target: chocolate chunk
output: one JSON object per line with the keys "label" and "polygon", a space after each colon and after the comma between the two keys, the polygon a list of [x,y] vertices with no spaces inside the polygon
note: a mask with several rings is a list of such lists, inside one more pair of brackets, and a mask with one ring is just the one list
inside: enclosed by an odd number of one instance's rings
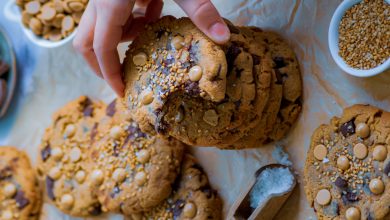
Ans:
{"label": "chocolate chunk", "polygon": [[340,130],[344,137],[346,137],[355,133],[355,128],[354,119],[351,120],[341,125]]}
{"label": "chocolate chunk", "polygon": [[234,44],[232,44],[228,49],[226,52],[226,57],[228,68],[228,73],[230,73],[234,66],[234,62],[239,54],[241,53],[241,48]]}
{"label": "chocolate chunk", "polygon": [[287,74],[280,72],[280,70],[278,69],[274,69],[276,78],[277,79],[276,83],[279,84],[283,84],[288,76]]}
{"label": "chocolate chunk", "polygon": [[177,219],[179,216],[180,218],[180,216],[182,212],[183,207],[184,209],[185,201],[180,199],[178,200],[174,203],[173,208],[171,208],[171,210],[173,214],[174,219]]}
{"label": "chocolate chunk", "polygon": [[101,204],[99,203],[97,203],[93,205],[92,210],[89,211],[90,215],[95,216],[97,216],[101,214],[102,213]]}
{"label": "chocolate chunk", "polygon": [[49,198],[54,201],[55,200],[55,196],[53,191],[54,187],[54,185],[55,181],[51,178],[48,175],[46,178],[46,187],[47,193]]}
{"label": "chocolate chunk", "polygon": [[199,96],[200,92],[200,90],[199,86],[197,82],[187,81],[184,86],[184,89],[187,94],[191,96]]}
{"label": "chocolate chunk", "polygon": [[158,134],[164,135],[166,134],[168,129],[169,129],[169,127],[168,123],[165,122],[165,121],[161,121],[157,123],[156,124],[155,129]]}
{"label": "chocolate chunk", "polygon": [[253,65],[259,65],[260,64],[260,60],[261,60],[259,56],[252,54],[251,53],[253,61]]}
{"label": "chocolate chunk", "polygon": [[114,116],[114,115],[116,111],[116,102],[117,100],[116,99],[114,100],[110,103],[106,109],[106,115],[111,117]]}
{"label": "chocolate chunk", "polygon": [[113,189],[113,192],[110,194],[111,198],[115,198],[120,192],[121,191],[119,187],[117,186],[116,185]]}
{"label": "chocolate chunk", "polygon": [[341,177],[337,177],[336,182],[335,180],[335,185],[339,188],[343,190],[347,188],[348,186],[348,182],[342,178]]}
{"label": "chocolate chunk", "polygon": [[1,170],[0,171],[0,180],[3,180],[8,178],[8,177],[12,176],[12,168],[9,166],[7,166]]}
{"label": "chocolate chunk", "polygon": [[275,68],[279,68],[278,69],[286,66],[287,65],[284,58],[282,57],[274,57],[273,60],[275,64]]}
{"label": "chocolate chunk", "polygon": [[90,136],[91,140],[92,144],[93,143],[98,132],[97,130],[98,126],[98,125],[97,121],[92,128]]}
{"label": "chocolate chunk", "polygon": [[136,139],[137,138],[147,137],[147,135],[140,130],[138,126],[129,126],[127,130],[127,135],[126,139],[124,143],[125,144],[129,141],[131,140],[132,141]]}
{"label": "chocolate chunk", "polygon": [[41,156],[43,161],[46,161],[51,155],[51,149],[50,144],[47,144],[46,147],[41,150]]}
{"label": "chocolate chunk", "polygon": [[240,29],[235,26],[229,22],[227,22],[227,25],[231,33],[236,34],[240,34]]}
{"label": "chocolate chunk", "polygon": [[87,106],[85,109],[84,107],[83,115],[86,117],[92,117],[93,111],[94,110],[92,105]]}
{"label": "chocolate chunk", "polygon": [[240,109],[239,108],[241,104],[241,100],[236,101],[234,102],[236,109]]}
{"label": "chocolate chunk", "polygon": [[388,176],[390,176],[390,162],[388,162],[385,167],[384,169],[384,173]]}
{"label": "chocolate chunk", "polygon": [[18,208],[21,209],[22,209],[28,205],[29,205],[30,201],[24,196],[24,192],[20,190],[19,189],[14,197],[15,200]]}
{"label": "chocolate chunk", "polygon": [[351,192],[347,192],[347,193],[342,195],[342,199],[344,203],[344,204],[348,204],[350,202],[354,202],[359,201],[359,198],[356,193]]}
{"label": "chocolate chunk", "polygon": [[159,40],[165,32],[165,30],[163,29],[161,29],[155,32],[156,34],[156,36]]}

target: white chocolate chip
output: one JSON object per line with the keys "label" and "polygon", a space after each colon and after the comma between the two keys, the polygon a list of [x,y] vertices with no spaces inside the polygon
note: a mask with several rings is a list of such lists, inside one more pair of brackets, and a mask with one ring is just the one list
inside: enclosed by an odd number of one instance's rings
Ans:
{"label": "white chocolate chip", "polygon": [[330,190],[324,189],[323,189],[319,191],[318,192],[316,196],[316,200],[318,204],[323,205],[328,205],[330,203],[331,199],[331,195],[329,191]]}
{"label": "white chocolate chip", "polygon": [[4,210],[2,213],[1,218],[1,220],[10,220],[14,219],[14,217],[12,211],[8,210]]}
{"label": "white chocolate chip", "polygon": [[141,102],[143,105],[147,105],[153,102],[154,98],[153,90],[152,92],[150,89],[147,89],[143,91],[140,96],[141,98]]}
{"label": "white chocolate chip", "polygon": [[110,132],[110,136],[114,139],[116,140],[120,138],[123,132],[123,129],[119,126],[115,126],[111,128]]}
{"label": "white chocolate chip", "polygon": [[346,210],[345,216],[347,220],[360,220],[361,218],[361,214],[359,209],[355,207],[351,207]]}
{"label": "white chocolate chip", "polygon": [[337,159],[337,164],[338,168],[343,169],[341,170],[346,170],[350,167],[349,160],[346,156],[342,155]]}
{"label": "white chocolate chip", "polygon": [[370,130],[369,126],[365,123],[359,123],[358,125],[357,123],[356,129],[356,133],[359,137],[364,138],[368,137],[370,134]]}
{"label": "white chocolate chip", "polygon": [[75,125],[71,124],[70,124],[66,126],[64,134],[66,138],[71,138],[76,133],[76,129]]}
{"label": "white chocolate chip", "polygon": [[139,151],[137,154],[137,160],[141,163],[143,164],[148,162],[150,158],[150,154],[148,150],[142,149],[144,150]]}
{"label": "white chocolate chip", "polygon": [[378,194],[382,194],[385,188],[385,186],[382,180],[378,179],[374,178],[376,179],[372,179],[369,184],[370,191],[375,194],[378,195]]}
{"label": "white chocolate chip", "polygon": [[90,181],[91,179],[92,184],[97,185],[101,185],[104,179],[104,175],[102,171],[98,169],[94,170],[93,170],[90,176]]}
{"label": "white chocolate chip", "polygon": [[121,168],[118,168],[114,170],[112,177],[117,183],[120,183],[124,181],[126,177],[126,173],[125,169]]}
{"label": "white chocolate chip", "polygon": [[71,149],[70,154],[69,152],[71,162],[78,162],[81,158],[81,153],[82,155],[80,148],[76,147],[75,147]]}
{"label": "white chocolate chip", "polygon": [[374,149],[373,152],[373,159],[379,161],[384,161],[387,157],[388,151],[387,153],[387,148],[385,146],[381,145],[377,145]]}
{"label": "white chocolate chip", "polygon": [[354,154],[356,157],[356,158],[360,159],[364,159],[367,155],[368,151],[366,146],[362,143],[359,143],[355,145],[353,149]]}
{"label": "white chocolate chip", "polygon": [[177,50],[181,49],[184,45],[184,38],[182,36],[178,35],[174,37],[171,42],[172,46]]}
{"label": "white chocolate chip", "polygon": [[202,68],[199,66],[193,66],[189,71],[189,77],[191,81],[195,82],[200,80],[202,76]]}
{"label": "white chocolate chip", "polygon": [[75,178],[78,183],[83,183],[85,179],[86,175],[86,174],[83,170],[79,170],[75,175]]}
{"label": "white chocolate chip", "polygon": [[73,205],[74,204],[74,200],[73,196],[69,194],[66,194],[62,196],[60,202],[62,206],[66,209],[70,209]]}
{"label": "white chocolate chip", "polygon": [[210,125],[215,127],[215,126],[219,125],[218,124],[219,117],[215,110],[211,109],[212,110],[208,110],[204,113],[203,120]]}
{"label": "white chocolate chip", "polygon": [[40,10],[41,5],[39,1],[37,0],[33,1],[31,1],[27,3],[26,2],[25,8],[26,12],[32,15],[33,15],[37,14]]}
{"label": "white chocolate chip", "polygon": [[320,145],[315,146],[314,151],[314,157],[318,160],[322,161],[327,155],[327,149],[324,145],[320,144]]}
{"label": "white chocolate chip", "polygon": [[144,185],[147,179],[145,172],[141,171],[142,172],[138,172],[135,176],[135,182],[140,186]]}
{"label": "white chocolate chip", "polygon": [[63,157],[63,152],[61,148],[57,147],[56,147],[52,149],[51,150],[51,155],[54,159],[58,161],[59,160]]}
{"label": "white chocolate chip", "polygon": [[48,174],[49,174],[50,177],[54,180],[58,180],[62,175],[60,168],[56,167],[54,167],[50,169]]}
{"label": "white chocolate chip", "polygon": [[133,56],[133,63],[137,66],[142,66],[146,64],[148,58],[146,54],[142,52],[138,53],[137,55]]}
{"label": "white chocolate chip", "polygon": [[15,185],[11,183],[7,183],[3,188],[3,192],[6,198],[10,198],[14,196],[17,190]]}
{"label": "white chocolate chip", "polygon": [[188,218],[192,218],[196,216],[197,210],[196,205],[194,203],[190,202],[186,203],[183,209],[183,211],[184,217]]}

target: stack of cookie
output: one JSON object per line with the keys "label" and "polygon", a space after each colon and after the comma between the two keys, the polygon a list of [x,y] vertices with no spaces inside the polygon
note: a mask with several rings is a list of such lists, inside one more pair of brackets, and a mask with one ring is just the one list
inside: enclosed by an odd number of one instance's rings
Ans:
{"label": "stack of cookie", "polygon": [[107,106],[101,102],[95,102],[84,96],[69,103],[54,114],[52,123],[46,131],[40,147],[40,156],[38,162],[38,174],[45,188],[46,194],[53,203],[62,211],[73,216],[95,216],[108,212],[124,214],[132,219],[136,216],[163,216],[167,219],[219,219],[221,212],[221,203],[215,191],[210,188],[207,178],[201,168],[195,164],[194,159],[188,155],[183,157],[185,145],[172,138],[163,139],[141,132],[137,124],[130,118],[128,110],[123,107],[120,102],[115,101]]}
{"label": "stack of cookie", "polygon": [[187,18],[177,19],[168,15],[146,28],[130,46],[124,62],[126,93],[124,100],[132,118],[138,123],[143,133],[158,134],[165,138],[172,137],[189,145],[196,146],[215,146],[226,149],[237,149],[257,147],[269,142],[283,138],[296,120],[301,110],[302,83],[298,64],[294,53],[285,41],[277,34],[263,31],[254,27],[236,27],[226,20],[232,34],[229,42],[221,46],[215,44],[209,39]]}
{"label": "stack of cookie", "polygon": [[355,105],[346,109],[340,118],[334,117],[329,124],[323,125],[316,129],[312,137],[310,148],[307,155],[304,173],[305,191],[309,202],[316,212],[318,219],[345,219],[349,220],[372,219],[389,219],[390,195],[390,113],[368,105]]}

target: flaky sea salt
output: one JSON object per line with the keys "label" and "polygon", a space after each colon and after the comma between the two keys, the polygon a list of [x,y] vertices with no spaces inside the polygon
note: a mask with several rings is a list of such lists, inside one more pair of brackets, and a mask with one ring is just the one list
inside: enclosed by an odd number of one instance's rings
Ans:
{"label": "flaky sea salt", "polygon": [[277,168],[267,168],[260,173],[255,184],[250,192],[250,206],[254,209],[258,207],[258,205],[266,201],[271,194],[282,193],[287,191],[291,188],[294,183],[294,177],[288,168],[279,167]]}

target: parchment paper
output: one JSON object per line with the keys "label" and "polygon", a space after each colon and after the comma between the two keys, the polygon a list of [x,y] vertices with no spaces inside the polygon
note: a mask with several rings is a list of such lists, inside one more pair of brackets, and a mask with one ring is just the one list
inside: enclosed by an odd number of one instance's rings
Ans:
{"label": "parchment paper", "polygon": [[[318,1],[317,0],[216,0],[214,2],[220,13],[238,25],[252,25],[274,30],[286,37],[295,50],[301,65],[304,82],[304,101],[303,112],[297,124],[293,128],[286,139],[277,144],[283,145],[288,152],[294,168],[297,172],[300,180],[302,176],[306,152],[308,148],[312,131],[322,123],[327,123],[333,115],[339,115],[344,107],[357,103],[369,103],[385,109],[390,110],[390,72],[384,73],[378,76],[366,79],[352,77],[341,71],[332,59],[328,50],[327,39],[328,26],[333,12],[341,0]],[[73,51],[71,45],[51,50],[41,49],[23,41],[24,46],[20,51],[28,50],[31,58],[35,60],[34,64],[29,60],[18,60],[19,64],[34,66],[32,73],[24,71],[24,81],[21,85],[18,101],[12,110],[16,120],[0,121],[0,131],[9,133],[4,137],[0,139],[0,144],[14,145],[27,151],[35,164],[37,154],[37,148],[45,127],[49,125],[52,113],[67,102],[81,95],[88,95],[96,99],[102,99],[107,102],[113,99],[114,95],[105,83],[93,75],[80,56]],[[271,156],[275,143],[268,146],[254,150],[232,151],[223,151],[211,148],[198,148],[193,150],[198,159],[206,171],[214,188],[218,190],[224,201],[224,213],[226,214],[242,188],[258,168],[275,160]],[[276,219],[315,219],[314,213],[306,201],[303,189],[303,183],[298,186]],[[41,219],[72,219],[62,214],[46,203]],[[165,1],[164,14],[171,14],[177,16],[185,15],[172,1]],[[121,45],[119,49],[122,55],[126,49],[126,45]],[[123,219],[120,215],[110,217],[110,219]],[[9,131],[1,130],[6,126],[10,127]],[[6,23],[10,25],[17,25],[13,23]]]}

